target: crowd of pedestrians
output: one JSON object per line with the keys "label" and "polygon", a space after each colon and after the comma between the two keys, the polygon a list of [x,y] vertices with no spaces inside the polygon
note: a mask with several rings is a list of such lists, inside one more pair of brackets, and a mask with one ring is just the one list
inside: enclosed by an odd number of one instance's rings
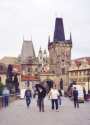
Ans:
{"label": "crowd of pedestrians", "polygon": [[[62,97],[61,96],[63,95],[62,90],[58,89],[56,85],[54,84],[53,83],[53,88],[52,86],[50,90],[47,94],[46,88],[41,85],[43,84],[36,84],[34,89],[34,93],[32,96],[32,92],[29,88],[29,85],[27,88],[25,92],[26,104],[28,108],[31,102],[31,98],[33,97],[34,99],[37,95],[38,96],[37,101],[37,106],[39,110],[39,112],[44,112],[45,111],[44,104],[44,100],[47,95],[48,98],[51,102],[51,109],[57,111],[58,113],[59,109],[59,108],[62,104],[62,98],[61,100]],[[74,106],[75,108],[79,108],[78,92],[78,91],[75,86],[73,89],[73,98]]]}
{"label": "crowd of pedestrians", "polygon": [[44,104],[44,100],[46,96],[47,96],[50,101],[51,99],[51,109],[54,110],[58,111],[59,104],[60,106],[61,104],[61,91],[57,89],[56,85],[52,85],[54,86],[49,89],[51,90],[47,92],[47,88],[46,88],[41,84],[36,84],[34,88],[34,92],[32,95],[32,92],[29,87],[28,85],[27,88],[25,92],[25,94],[26,104],[28,108],[31,102],[31,98],[33,97],[34,99],[37,95],[37,106],[39,110],[39,112],[44,112],[45,111]]}
{"label": "crowd of pedestrians", "polygon": [[37,84],[36,84],[33,89],[34,91],[33,93],[29,86],[28,84],[27,86],[27,90],[26,88],[25,94],[26,104],[28,108],[32,100],[32,98],[36,98],[37,96],[37,101],[36,101],[39,112],[44,112],[45,111],[45,107],[44,103],[45,97],[49,98],[47,99],[50,100],[51,104],[51,109],[57,111],[58,113],[59,109],[60,105],[61,107],[62,102],[61,98],[62,94],[62,91],[59,87],[59,90],[54,82],[52,87],[51,85],[51,88],[48,89],[41,83]]}
{"label": "crowd of pedestrians", "polygon": [[[24,96],[26,101],[26,105],[29,109],[30,105],[30,104],[32,100],[33,97],[34,99],[37,95],[37,105],[39,112],[43,112],[45,111],[44,100],[47,95],[48,98],[51,102],[51,109],[57,111],[58,113],[59,109],[58,111],[59,108],[62,104],[62,99],[61,99],[62,97],[61,96],[63,95],[62,91],[64,91],[59,88],[59,90],[55,83],[54,82],[52,87],[51,85],[51,87],[48,92],[47,90],[49,90],[42,85],[44,84],[38,83],[40,84],[36,84],[34,87],[34,91],[33,89],[34,92],[32,92],[32,91],[29,86],[29,84],[27,87],[25,91],[25,95]],[[10,93],[9,89],[5,86],[2,92],[2,105],[3,107],[7,107],[9,105],[9,101]],[[78,91],[75,86],[73,89],[73,98],[74,106],[75,108],[79,108],[78,92]]]}

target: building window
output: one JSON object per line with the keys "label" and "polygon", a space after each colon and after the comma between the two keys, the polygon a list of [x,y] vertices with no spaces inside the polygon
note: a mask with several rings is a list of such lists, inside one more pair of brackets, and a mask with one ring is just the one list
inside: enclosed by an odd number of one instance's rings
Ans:
{"label": "building window", "polygon": [[84,75],[84,71],[82,71],[82,75]]}
{"label": "building window", "polygon": [[38,70],[39,69],[35,68],[35,72],[38,72]]}
{"label": "building window", "polygon": [[79,71],[79,75],[83,74],[81,73],[83,72]]}
{"label": "building window", "polygon": [[31,71],[31,68],[28,68],[28,73],[32,72]]}
{"label": "building window", "polygon": [[73,72],[71,72],[71,76],[73,76]]}
{"label": "building window", "polygon": [[77,76],[77,71],[75,71],[75,76]]}
{"label": "building window", "polygon": [[1,64],[0,66],[0,71],[4,70],[3,69],[3,66]]}
{"label": "building window", "polygon": [[65,68],[62,68],[62,75],[66,74],[65,73]]}
{"label": "building window", "polygon": [[85,82],[85,78],[82,78],[82,81]]}

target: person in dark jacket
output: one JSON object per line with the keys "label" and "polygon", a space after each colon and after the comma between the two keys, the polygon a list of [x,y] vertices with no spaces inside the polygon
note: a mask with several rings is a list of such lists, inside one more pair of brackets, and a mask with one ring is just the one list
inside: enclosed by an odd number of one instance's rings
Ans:
{"label": "person in dark jacket", "polygon": [[40,113],[41,111],[44,112],[44,99],[46,95],[46,90],[42,85],[38,84],[36,86],[37,96],[38,94],[38,102],[37,100],[39,109]]}
{"label": "person in dark jacket", "polygon": [[31,91],[28,87],[25,92],[25,95],[27,107],[29,107],[29,106],[31,102],[31,98],[32,96]]}
{"label": "person in dark jacket", "polygon": [[78,89],[77,91],[75,86],[73,92],[74,105],[75,109],[76,107],[79,108],[78,95]]}
{"label": "person in dark jacket", "polygon": [[87,96],[86,91],[84,87],[83,88],[84,99],[86,102]]}

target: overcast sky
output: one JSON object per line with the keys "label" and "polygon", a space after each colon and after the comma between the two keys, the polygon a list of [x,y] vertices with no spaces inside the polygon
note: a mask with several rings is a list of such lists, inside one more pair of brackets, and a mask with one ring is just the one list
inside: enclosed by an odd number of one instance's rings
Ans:
{"label": "overcast sky", "polygon": [[80,57],[90,56],[90,0],[0,0],[0,58],[4,56],[17,56],[20,54],[23,40],[23,38],[29,40],[32,38],[33,43],[35,48],[36,54],[36,56],[40,47],[40,45],[43,49],[47,48],[48,40],[48,35],[52,36],[51,37],[51,41],[52,41],[55,22],[55,18],[58,17],[62,17],[64,21],[64,27],[66,39],[69,39],[69,34],[71,31],[72,35],[73,44],[72,51],[72,59]]}

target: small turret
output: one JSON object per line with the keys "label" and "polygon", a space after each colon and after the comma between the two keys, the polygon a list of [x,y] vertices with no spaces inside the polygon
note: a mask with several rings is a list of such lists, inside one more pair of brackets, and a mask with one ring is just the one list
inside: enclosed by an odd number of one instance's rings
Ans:
{"label": "small turret", "polygon": [[39,64],[42,64],[43,56],[42,50],[41,47],[40,47],[38,55]]}
{"label": "small turret", "polygon": [[70,40],[72,43],[72,36],[70,32]]}
{"label": "small turret", "polygon": [[50,43],[50,36],[48,36],[48,43]]}

